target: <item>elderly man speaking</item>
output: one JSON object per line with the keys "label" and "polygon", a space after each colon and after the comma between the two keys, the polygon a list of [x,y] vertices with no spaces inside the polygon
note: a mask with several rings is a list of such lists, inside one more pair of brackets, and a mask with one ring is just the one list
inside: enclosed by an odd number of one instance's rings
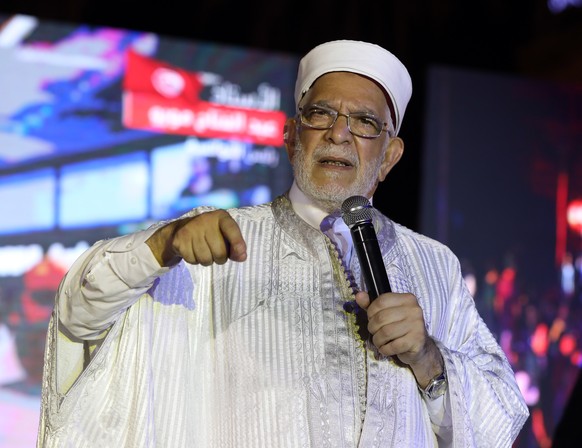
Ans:
{"label": "elderly man speaking", "polygon": [[404,143],[398,135],[413,86],[407,69],[392,53],[372,43],[342,40],[320,44],[301,59],[296,86],[297,115],[287,120],[285,142],[295,179],[287,192],[267,204],[226,210],[199,207],[174,220],[131,234],[98,242],[76,261],[60,285],[48,333],[38,447],[282,448],[401,447],[510,447],[529,414],[505,355],[479,315],[464,282],[457,257],[445,245],[407,229],[372,208],[379,258],[374,266],[383,269],[391,287],[372,296],[364,279],[366,270],[354,248],[354,242],[341,208],[347,198],[360,197],[372,203],[374,191],[403,156]]}

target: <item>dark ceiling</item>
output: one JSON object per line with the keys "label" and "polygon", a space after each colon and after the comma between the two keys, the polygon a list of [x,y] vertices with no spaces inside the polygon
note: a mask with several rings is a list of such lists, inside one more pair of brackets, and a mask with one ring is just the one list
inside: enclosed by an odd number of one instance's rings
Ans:
{"label": "dark ceiling", "polygon": [[[408,67],[413,78],[414,92],[401,132],[406,144],[405,156],[387,181],[390,199],[384,209],[400,222],[413,228],[417,227],[417,216],[420,192],[424,82],[427,68],[435,64],[571,83],[582,83],[582,2],[578,0],[495,0],[476,2],[455,0],[347,1],[318,0],[313,2],[281,0],[209,0],[202,2],[187,2],[172,0],[150,3],[127,0],[1,0],[0,14],[23,13],[54,20],[127,28],[159,33],[164,35],[299,54],[324,41],[343,38],[370,41],[384,46],[395,53]],[[549,11],[548,4],[579,3],[579,7],[571,6],[556,14]]]}

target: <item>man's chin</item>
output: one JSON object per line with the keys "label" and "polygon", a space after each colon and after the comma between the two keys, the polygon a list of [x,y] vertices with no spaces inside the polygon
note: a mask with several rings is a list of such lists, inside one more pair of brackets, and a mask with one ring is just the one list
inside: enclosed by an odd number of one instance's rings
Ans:
{"label": "man's chin", "polygon": [[350,196],[346,190],[341,192],[337,191],[330,193],[319,191],[312,194],[308,194],[312,201],[322,209],[330,213],[331,213],[340,209],[343,202],[346,198]]}
{"label": "man's chin", "polygon": [[340,209],[342,204],[347,198],[361,193],[355,193],[354,190],[360,190],[352,185],[348,186],[328,182],[324,185],[319,185],[318,183],[308,182],[304,179],[297,179],[298,186],[308,198],[321,209],[331,213]]}

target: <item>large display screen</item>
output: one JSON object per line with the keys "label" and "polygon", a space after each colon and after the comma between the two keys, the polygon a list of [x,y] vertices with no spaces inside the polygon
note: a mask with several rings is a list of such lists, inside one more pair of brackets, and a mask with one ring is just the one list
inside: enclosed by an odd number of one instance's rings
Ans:
{"label": "large display screen", "polygon": [[27,16],[0,16],[0,248],[0,448],[31,447],[35,445],[40,399],[40,386],[46,330],[58,284],[74,260],[93,242],[148,226],[153,220],[174,218],[200,203],[224,208],[265,202],[289,188],[292,176],[283,145],[283,126],[287,117],[294,112],[293,91],[298,59],[295,55],[172,38],[138,31],[53,22]]}

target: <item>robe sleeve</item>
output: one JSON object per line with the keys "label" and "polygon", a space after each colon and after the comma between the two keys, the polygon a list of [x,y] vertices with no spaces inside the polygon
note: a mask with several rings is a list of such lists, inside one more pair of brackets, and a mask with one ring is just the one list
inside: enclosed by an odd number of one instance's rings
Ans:
{"label": "robe sleeve", "polygon": [[[448,388],[446,405],[450,405],[450,417],[452,425],[452,446],[509,447],[517,437],[529,414],[527,406],[517,384],[514,373],[504,352],[478,312],[461,273],[459,261],[448,248],[444,247],[434,253],[438,259],[433,260],[437,272],[432,274],[441,278],[449,279],[441,289],[440,299],[436,298],[430,306],[430,315],[427,325],[430,333],[437,342],[443,356],[448,378]],[[448,421],[444,426],[435,426],[435,433],[443,439],[443,446],[447,446]]]}
{"label": "robe sleeve", "polygon": [[108,240],[97,242],[77,259],[63,279],[59,288],[56,305],[58,307],[60,323],[75,337],[85,340],[99,339],[105,335],[107,330],[125,310],[139,299],[153,284],[154,280],[169,269],[160,266],[145,241],[155,232],[156,228],[146,230]]}

